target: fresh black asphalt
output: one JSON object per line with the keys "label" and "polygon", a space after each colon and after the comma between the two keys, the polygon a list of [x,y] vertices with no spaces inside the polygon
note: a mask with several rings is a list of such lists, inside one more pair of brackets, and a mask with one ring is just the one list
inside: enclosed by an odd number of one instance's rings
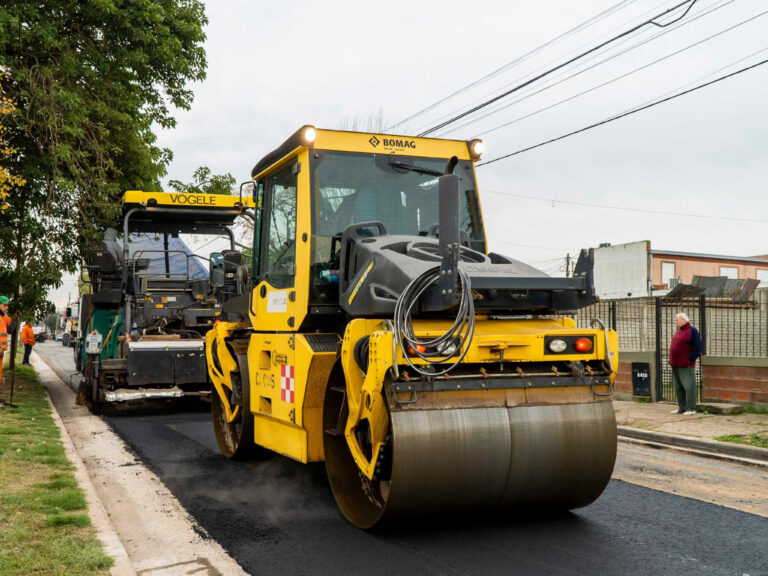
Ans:
{"label": "fresh black asphalt", "polygon": [[[349,525],[336,507],[322,464],[304,465],[277,455],[261,461],[240,462],[228,460],[218,453],[209,413],[203,410],[107,417],[112,427],[182,503],[205,535],[216,540],[252,575],[469,575],[476,576],[555,575],[722,575],[749,576],[768,575],[768,519],[754,515],[613,480],[601,497],[590,506],[557,517],[450,518],[419,526],[411,523],[384,531],[364,532]],[[45,350],[44,357],[66,382],[72,372],[71,351],[56,346]]]}
{"label": "fresh black asphalt", "polygon": [[218,453],[209,416],[205,411],[108,418],[111,425],[172,491],[207,534],[216,540],[250,573],[262,575],[285,574],[338,575],[342,574],[399,575],[633,574],[748,575],[768,574],[768,522],[765,518],[612,480],[600,499],[588,507],[557,517],[450,518],[426,525],[409,525],[368,533],[350,526],[337,510],[322,464],[303,465],[277,455],[261,461],[240,462],[227,460]]}

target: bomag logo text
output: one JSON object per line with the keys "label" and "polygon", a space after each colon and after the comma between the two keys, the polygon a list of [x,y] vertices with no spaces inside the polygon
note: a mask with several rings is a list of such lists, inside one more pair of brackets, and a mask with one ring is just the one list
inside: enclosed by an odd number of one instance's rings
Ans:
{"label": "bomag logo text", "polygon": [[188,205],[215,205],[215,197],[204,195],[194,195],[174,194],[170,194],[171,201],[173,204]]}
{"label": "bomag logo text", "polygon": [[415,149],[416,145],[415,141],[404,140],[396,139],[391,139],[383,138],[383,144],[385,147],[408,148]]}

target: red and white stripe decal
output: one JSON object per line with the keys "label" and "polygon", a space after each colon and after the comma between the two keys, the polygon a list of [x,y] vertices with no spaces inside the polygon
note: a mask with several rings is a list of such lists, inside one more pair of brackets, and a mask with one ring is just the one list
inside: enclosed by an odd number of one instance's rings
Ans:
{"label": "red and white stripe decal", "polygon": [[286,402],[293,403],[295,402],[295,385],[294,366],[281,365],[281,399]]}

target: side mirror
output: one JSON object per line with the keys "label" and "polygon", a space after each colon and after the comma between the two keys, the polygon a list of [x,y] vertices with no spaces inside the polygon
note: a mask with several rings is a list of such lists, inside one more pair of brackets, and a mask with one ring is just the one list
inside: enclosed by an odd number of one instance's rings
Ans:
{"label": "side mirror", "polygon": [[225,284],[225,279],[224,258],[223,253],[215,252],[210,254],[209,261],[210,285],[216,288],[222,288]]}

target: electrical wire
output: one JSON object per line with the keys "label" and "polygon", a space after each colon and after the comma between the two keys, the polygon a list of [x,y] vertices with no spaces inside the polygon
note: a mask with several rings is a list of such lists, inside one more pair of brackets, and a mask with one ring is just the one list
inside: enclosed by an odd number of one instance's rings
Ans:
{"label": "electrical wire", "polygon": [[768,51],[768,47],[756,51],[717,69],[710,72],[676,88],[651,99],[645,101],[628,110],[633,111],[645,105],[659,100],[695,84],[713,76],[718,73],[733,67],[734,66],[759,54]]}
{"label": "electrical wire", "polygon": [[633,114],[653,107],[712,85],[732,77],[743,73],[768,63],[768,59],[756,63],[692,88],[670,96],[653,101],[649,103],[608,118],[585,127],[523,149],[477,164],[476,167],[480,167],[544,146],[587,131]]}
{"label": "electrical wire", "polygon": [[[541,113],[552,109],[641,71],[724,34],[768,13],[768,10],[759,14],[660,58],[567,98],[484,131],[477,133],[475,137],[485,135]],[[544,92],[552,88],[603,64],[683,26],[694,22],[700,18],[709,14],[734,2],[736,0],[730,0],[702,13],[672,29],[666,29],[658,34],[605,59],[538,90],[532,92],[512,102],[506,103],[487,113],[461,124],[441,133],[442,136],[464,128],[523,101],[533,96]]]}
{"label": "electrical wire", "polygon": [[[654,12],[664,5],[668,0],[663,2],[627,22],[613,28],[609,31],[587,42],[568,52],[562,56],[552,60],[520,76],[496,89],[481,96],[477,99],[481,101],[499,94],[508,88],[528,79],[540,71],[548,69],[562,59],[574,54],[578,53],[589,46],[593,42],[602,38],[609,37],[613,32],[633,23],[639,21],[646,16]],[[422,125],[417,131],[421,131],[425,130],[435,123],[450,117],[462,111],[466,105],[462,105],[430,120],[429,124]],[[616,44],[620,45],[631,39],[631,35]],[[587,62],[601,54],[599,52],[584,61]],[[583,64],[577,63],[575,69]],[[527,92],[523,91],[521,93],[525,94]]]}
{"label": "electrical wire", "polygon": [[[684,0],[673,7],[609,39],[570,59],[499,95],[473,107],[417,135],[423,137],[479,110],[551,74],[588,55],[593,53],[610,44],[635,32],[648,25],[654,25],[661,28],[671,25],[684,18],[698,0]],[[658,19],[688,4],[688,6],[682,15],[675,19],[663,24],[654,21]]]}
{"label": "electrical wire", "polygon": [[[570,200],[563,200],[551,198],[545,198],[529,195],[484,189],[483,192],[491,193],[509,197],[513,197],[555,203],[593,208],[607,209],[667,216],[730,221],[757,223],[768,223],[767,219],[760,219],[720,216],[700,214],[694,214],[686,212],[678,212],[611,205]],[[499,241],[503,243],[507,242]]]}
{"label": "electrical wire", "polygon": [[[540,250],[560,252],[564,249],[558,248],[539,246],[515,243],[499,240],[495,240],[491,243],[499,243],[511,246],[518,247]],[[488,192],[506,195],[505,193],[500,192],[496,192],[488,190],[483,190],[483,192]]]}
{"label": "electrical wire", "polygon": [[573,28],[518,57],[478,79],[424,108],[385,129],[388,134],[393,129],[414,119],[421,116],[454,97],[490,80],[512,67],[517,65],[529,59],[546,48],[555,44],[593,25],[614,13],[635,2],[637,0],[623,0],[617,4],[592,17]]}
{"label": "electrical wire", "polygon": [[[575,76],[582,74],[604,63],[619,57],[627,52],[645,44],[675,30],[687,22],[678,23],[685,15],[663,25],[655,24],[666,29],[617,53],[611,54],[611,49],[620,47],[632,39],[636,35],[643,32],[642,25],[633,27],[631,32],[625,37],[616,41],[614,45],[605,50],[600,48],[590,55],[576,61],[573,67],[567,62],[562,66],[562,70],[547,80],[555,80],[562,77],[560,81],[550,83],[542,88],[537,89],[535,84],[529,82],[530,76],[555,64],[556,60],[538,68],[531,73],[523,76],[503,86],[491,94],[486,94],[485,98],[493,94],[497,95],[501,94],[501,98],[495,96],[490,100],[496,100],[490,111],[477,118],[470,118],[459,127],[470,125],[516,103],[521,102],[534,95],[547,90],[564,82]],[[504,90],[511,86],[515,86],[518,82],[522,82],[526,89],[518,91],[521,97],[508,104],[503,101],[503,97],[509,93]],[[628,24],[635,22],[658,9],[661,5],[658,5],[632,20]],[[597,63],[582,69],[582,67],[605,53],[610,55]],[[461,107],[437,118],[438,121],[448,118],[460,111]],[[567,57],[584,49],[589,44],[584,44],[565,55]],[[695,21],[696,19],[724,6],[720,5],[713,8],[707,12],[696,16],[690,21]],[[448,134],[456,129],[452,129],[448,131],[441,131],[440,134]],[[725,5],[730,4],[736,0],[728,0]],[[605,38],[611,33],[607,33],[599,38]],[[616,26],[611,32],[621,28]],[[569,71],[573,73],[563,78]],[[678,24],[667,28],[670,24]],[[552,70],[545,72],[547,76]],[[645,20],[646,25],[649,20]]]}

